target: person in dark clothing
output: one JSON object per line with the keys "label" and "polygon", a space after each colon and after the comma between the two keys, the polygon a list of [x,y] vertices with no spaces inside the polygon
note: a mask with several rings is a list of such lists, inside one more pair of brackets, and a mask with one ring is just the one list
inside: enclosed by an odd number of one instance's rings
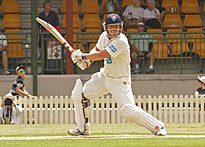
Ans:
{"label": "person in dark clothing", "polygon": [[[38,17],[43,20],[49,23],[55,27],[59,32],[60,30],[60,28],[58,16],[56,12],[52,10],[51,9],[52,6],[50,1],[48,0],[46,0],[43,4],[44,11],[40,13]],[[42,32],[48,32],[46,29],[39,24],[40,30]]]}
{"label": "person in dark clothing", "polygon": [[196,92],[198,92],[200,96],[201,95],[205,95],[205,76],[198,76],[198,89],[197,87]]}
{"label": "person in dark clothing", "polygon": [[[60,28],[59,19],[57,13],[55,11],[51,10],[52,6],[51,2],[49,1],[51,0],[45,0],[43,4],[44,11],[40,12],[38,17],[43,20],[49,23],[53,26],[60,32]],[[41,37],[43,36],[39,35],[39,49],[40,49],[39,51],[40,53],[38,58],[40,59],[41,57],[41,48],[46,48],[47,45],[43,46],[42,47]],[[48,32],[48,30],[47,30],[42,26],[38,23],[38,28],[39,32]],[[46,44],[46,40],[45,43],[43,44]]]}

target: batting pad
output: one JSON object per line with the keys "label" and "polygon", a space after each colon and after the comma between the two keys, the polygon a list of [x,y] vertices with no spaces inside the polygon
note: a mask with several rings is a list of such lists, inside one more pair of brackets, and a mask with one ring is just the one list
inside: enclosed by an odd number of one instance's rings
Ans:
{"label": "batting pad", "polygon": [[141,126],[145,127],[149,130],[154,134],[156,134],[163,126],[164,128],[164,123],[160,121],[148,113],[143,110],[143,109],[133,104],[127,104],[123,105],[120,109],[120,110],[122,117],[123,117],[127,120],[131,122],[134,122],[140,125]]}
{"label": "batting pad", "polygon": [[79,78],[78,80],[77,78],[76,83],[73,90],[72,89],[71,99],[72,99],[74,103],[75,113],[75,119],[77,124],[77,128],[78,128],[80,132],[84,132],[84,127],[85,121],[84,116],[82,102],[81,104],[82,98],[82,91],[83,85],[81,80]]}

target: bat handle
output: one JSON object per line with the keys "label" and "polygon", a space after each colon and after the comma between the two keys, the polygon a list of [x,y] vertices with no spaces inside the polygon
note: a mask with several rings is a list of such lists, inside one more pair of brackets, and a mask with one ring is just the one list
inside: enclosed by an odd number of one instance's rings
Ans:
{"label": "bat handle", "polygon": [[72,53],[75,51],[72,47],[67,47],[68,50]]}
{"label": "bat handle", "polygon": [[69,49],[72,54],[75,50],[73,48],[69,48]]}

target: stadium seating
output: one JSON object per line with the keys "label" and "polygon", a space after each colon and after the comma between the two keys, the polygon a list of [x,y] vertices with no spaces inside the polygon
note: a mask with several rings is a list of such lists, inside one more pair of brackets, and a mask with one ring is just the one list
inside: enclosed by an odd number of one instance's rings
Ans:
{"label": "stadium seating", "polygon": [[127,28],[127,32],[131,32],[129,33],[134,32],[132,33],[137,32],[139,31],[135,28]]}
{"label": "stadium seating", "polygon": [[[192,34],[187,34],[186,36],[187,42],[187,46],[189,42],[190,44],[190,42],[193,43],[193,52],[197,53],[202,57],[204,58],[205,56],[205,42],[204,38],[205,36],[204,36],[202,28],[188,28],[187,31],[189,33],[194,33]],[[200,32],[198,33],[195,32]],[[201,31],[201,35],[200,33]]]}
{"label": "stadium seating", "polygon": [[184,20],[184,26],[187,27],[202,27],[203,26],[200,14],[186,14]]}
{"label": "stadium seating", "polygon": [[184,37],[183,34],[180,34],[183,32],[182,29],[167,29],[167,33],[168,33],[166,36],[167,42],[172,44],[172,54],[177,54],[178,56],[181,52],[185,52],[187,50],[186,47],[186,42]]}
{"label": "stadium seating", "polygon": [[132,5],[133,4],[133,0],[122,0],[122,5],[123,7],[128,5]]}
{"label": "stadium seating", "polygon": [[10,1],[6,0],[2,0],[2,5],[1,9],[3,10],[1,10],[4,14],[9,13],[19,13],[19,11],[18,0],[8,0]]}
{"label": "stadium seating", "polygon": [[199,7],[198,0],[182,0],[181,12],[182,11],[184,13],[199,13],[200,11]]}
{"label": "stadium seating", "polygon": [[[22,35],[18,34],[7,34],[6,37],[7,35],[8,43],[11,42],[11,43],[14,42],[22,42]],[[5,29],[5,32],[10,33],[17,33],[21,32],[20,29]]]}
{"label": "stadium seating", "polygon": [[203,8],[203,12],[205,12],[205,3],[204,1]]}
{"label": "stadium seating", "polygon": [[[162,29],[156,29],[150,28],[146,31],[152,33],[154,33],[150,35],[154,38],[163,38]],[[156,34],[154,34],[155,32]],[[157,34],[157,33],[158,33],[159,34]]]}
{"label": "stadium seating", "polygon": [[181,28],[177,28],[179,29],[167,29],[166,39],[170,42],[180,42],[180,38],[184,39],[184,36],[180,34],[183,32]]}
{"label": "stadium seating", "polygon": [[178,12],[177,13],[179,12],[179,7],[178,0],[162,0],[162,8],[163,6],[166,10],[166,12],[171,12],[172,7],[175,7],[176,8],[176,12],[172,12],[174,13]]}
{"label": "stadium seating", "polygon": [[[86,40],[86,41],[91,42],[95,42],[96,43],[100,35],[101,34],[88,34],[85,36]],[[97,32],[101,32],[101,29],[97,28],[95,29],[90,28],[86,29],[86,32],[91,32],[89,33]]]}
{"label": "stadium seating", "polygon": [[181,19],[180,14],[165,14],[164,23],[164,27],[167,28],[181,28],[182,27],[182,23]]}
{"label": "stadium seating", "polygon": [[21,27],[20,18],[19,14],[4,14],[3,19],[3,27],[6,28],[20,28]]}
{"label": "stadium seating", "polygon": [[193,50],[194,52],[199,54],[201,58],[205,58],[205,42],[202,38],[200,41],[194,42],[193,43]]}
{"label": "stadium seating", "polygon": [[[73,14],[73,28],[79,28],[77,29],[81,28],[80,21],[78,14]],[[66,14],[63,15],[62,27],[65,28],[66,28]]]}
{"label": "stadium seating", "polygon": [[8,33],[6,36],[7,36],[8,44],[8,49],[7,47],[8,54],[8,58],[22,58],[23,56],[22,35],[18,34],[9,34],[10,33],[16,33],[21,32],[20,27],[21,29],[21,23],[20,19],[19,10],[18,0],[9,0],[11,1],[6,0],[2,0],[2,11],[4,15],[3,16],[3,21],[2,25],[5,29],[5,32]]}
{"label": "stadium seating", "polygon": [[167,44],[165,43],[157,43],[159,42],[153,44],[153,46],[154,52],[153,50],[154,58],[155,59],[164,59],[168,58],[168,53]]}
{"label": "stadium seating", "polygon": [[[8,35],[10,34],[7,35],[8,43],[8,49],[7,47],[8,54],[8,58],[21,58],[23,57],[23,53],[22,40],[22,35]],[[7,33],[18,32],[20,32],[20,29],[5,29],[6,34]]]}
{"label": "stadium seating", "polygon": [[[186,37],[190,39],[194,40],[198,38],[198,39],[203,38],[204,38],[203,29],[201,28],[188,28],[187,31],[189,33],[194,33],[192,34],[187,34],[187,36]],[[195,33],[198,32],[200,33]]]}
{"label": "stadium seating", "polygon": [[[81,35],[79,33],[78,36],[75,34],[73,34],[73,42],[77,42],[80,41],[81,37]],[[73,32],[77,32],[77,33],[82,31],[79,29],[81,28],[77,28],[73,29]]]}
{"label": "stadium seating", "polygon": [[83,0],[82,3],[81,10],[83,14],[88,14],[92,13],[96,14],[94,13],[99,13],[100,12],[99,9],[98,1],[96,0],[89,0],[89,2],[85,0]]}
{"label": "stadium seating", "polygon": [[84,47],[82,43],[80,41],[77,45],[77,43],[73,43],[72,47],[75,49],[80,49],[83,53],[84,51]]}
{"label": "stadium seating", "polygon": [[83,23],[82,21],[83,27],[87,29],[88,28],[94,28],[98,29],[101,28],[100,19],[99,15],[97,14],[84,14]]}

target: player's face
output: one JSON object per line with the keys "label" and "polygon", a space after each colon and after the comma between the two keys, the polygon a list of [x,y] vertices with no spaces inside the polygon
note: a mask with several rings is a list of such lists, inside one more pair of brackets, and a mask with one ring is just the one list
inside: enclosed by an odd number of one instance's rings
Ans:
{"label": "player's face", "polygon": [[120,28],[121,29],[119,24],[110,24],[108,25],[107,26],[107,30],[110,36],[108,37],[112,38],[116,37],[120,32]]}
{"label": "player's face", "polygon": [[20,69],[19,71],[18,69],[17,75],[23,78],[25,77],[25,70],[24,69]]}

